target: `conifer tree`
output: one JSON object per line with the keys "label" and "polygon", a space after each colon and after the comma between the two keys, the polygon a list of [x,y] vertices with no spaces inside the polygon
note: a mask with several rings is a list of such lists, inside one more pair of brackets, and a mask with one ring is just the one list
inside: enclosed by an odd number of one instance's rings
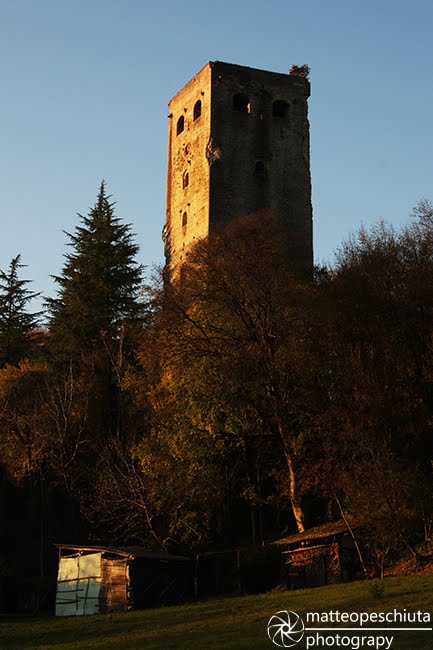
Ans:
{"label": "conifer tree", "polygon": [[136,322],[141,317],[141,307],[138,296],[143,268],[134,261],[139,247],[133,243],[129,224],[121,223],[114,213],[114,203],[110,203],[103,180],[96,203],[87,216],[80,216],[81,223],[73,234],[66,233],[73,251],[65,256],[66,261],[60,276],[53,276],[59,288],[57,297],[48,301],[51,314],[50,335],[56,356],[67,360],[81,358],[89,352],[101,353],[111,355],[117,346],[126,323]]}
{"label": "conifer tree", "polygon": [[7,271],[0,270],[0,367],[7,363],[16,364],[22,359],[30,355],[33,345],[32,330],[37,327],[39,314],[26,311],[30,301],[39,295],[30,291],[27,287],[31,280],[19,279],[19,270],[25,266],[20,263],[21,255],[17,255],[11,262]]}
{"label": "conifer tree", "polygon": [[123,224],[114,212],[114,207],[102,181],[96,203],[87,216],[80,216],[81,223],[72,234],[66,232],[72,251],[64,256],[66,260],[61,275],[54,278],[59,287],[57,297],[48,301],[51,316],[49,325],[51,353],[56,366],[67,364],[69,369],[72,364],[74,376],[89,386],[88,403],[93,431],[99,430],[102,435],[119,434],[121,429],[121,385],[124,362],[132,346],[137,326],[142,318],[143,311],[139,296],[143,268],[134,260],[138,249],[128,224]]}

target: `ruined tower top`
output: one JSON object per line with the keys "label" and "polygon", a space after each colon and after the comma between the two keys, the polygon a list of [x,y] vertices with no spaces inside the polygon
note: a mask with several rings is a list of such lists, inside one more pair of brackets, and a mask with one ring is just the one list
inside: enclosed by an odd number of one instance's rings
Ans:
{"label": "ruined tower top", "polygon": [[275,73],[222,62],[208,62],[169,102],[166,226],[164,232],[168,268],[173,271],[185,262],[190,247],[196,240],[210,236],[215,228],[236,218],[258,213],[277,219],[285,226],[288,236],[288,255],[292,256],[294,265],[308,271],[312,266],[312,219],[307,102],[310,92],[307,66],[293,67],[290,74]]}

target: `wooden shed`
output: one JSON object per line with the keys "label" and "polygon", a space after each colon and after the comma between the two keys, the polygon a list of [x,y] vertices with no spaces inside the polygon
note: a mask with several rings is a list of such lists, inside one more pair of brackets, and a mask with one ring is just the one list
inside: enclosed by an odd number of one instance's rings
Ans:
{"label": "wooden shed", "polygon": [[190,597],[192,592],[191,563],[190,558],[149,551],[139,547],[78,546],[58,544],[59,558],[55,612],[56,616],[77,615],[123,611],[130,609],[182,603]]}
{"label": "wooden shed", "polygon": [[321,525],[276,541],[274,545],[278,546],[282,553],[284,578],[288,588],[295,588],[310,587],[349,581],[357,577],[359,570],[359,562],[354,541],[347,524],[342,520]]}

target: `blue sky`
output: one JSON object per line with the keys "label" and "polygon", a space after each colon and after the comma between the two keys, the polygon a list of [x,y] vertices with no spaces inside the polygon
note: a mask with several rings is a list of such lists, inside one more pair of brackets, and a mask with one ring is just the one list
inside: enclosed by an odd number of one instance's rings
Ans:
{"label": "blue sky", "polygon": [[67,241],[63,231],[73,231],[78,222],[77,213],[86,214],[95,201],[102,177],[117,204],[117,214],[131,224],[140,248],[140,262],[149,266],[163,262],[161,232],[164,221],[167,138],[167,102],[208,60],[219,60],[286,73],[293,64],[310,64],[312,92],[309,105],[314,221],[315,258],[317,262],[332,261],[334,251],[350,233],[381,218],[397,225],[408,221],[412,208],[423,197],[433,198],[432,176],[433,162],[433,3],[429,0],[268,0],[205,1],[83,0],[0,0],[0,213],[1,217],[0,268],[5,269],[14,255],[21,252],[26,276],[33,280],[32,289],[53,296],[54,288],[49,275],[60,273]]}

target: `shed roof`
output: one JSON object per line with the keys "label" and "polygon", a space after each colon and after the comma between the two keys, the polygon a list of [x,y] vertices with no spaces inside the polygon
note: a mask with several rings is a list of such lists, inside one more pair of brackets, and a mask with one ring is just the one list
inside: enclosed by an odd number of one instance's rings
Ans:
{"label": "shed roof", "polygon": [[167,561],[189,561],[190,558],[184,556],[180,556],[163,552],[151,551],[143,547],[137,546],[129,546],[121,547],[105,546],[83,545],[55,544],[55,546],[61,550],[64,549],[70,551],[104,553],[116,555],[127,558],[142,558],[150,560]]}
{"label": "shed roof", "polygon": [[[323,524],[309,529],[301,533],[294,534],[284,538],[274,541],[273,544],[278,545],[288,545],[308,540],[321,539],[348,532],[349,528],[346,522],[342,519],[336,521]],[[353,526],[354,525],[351,521],[349,525]]]}

